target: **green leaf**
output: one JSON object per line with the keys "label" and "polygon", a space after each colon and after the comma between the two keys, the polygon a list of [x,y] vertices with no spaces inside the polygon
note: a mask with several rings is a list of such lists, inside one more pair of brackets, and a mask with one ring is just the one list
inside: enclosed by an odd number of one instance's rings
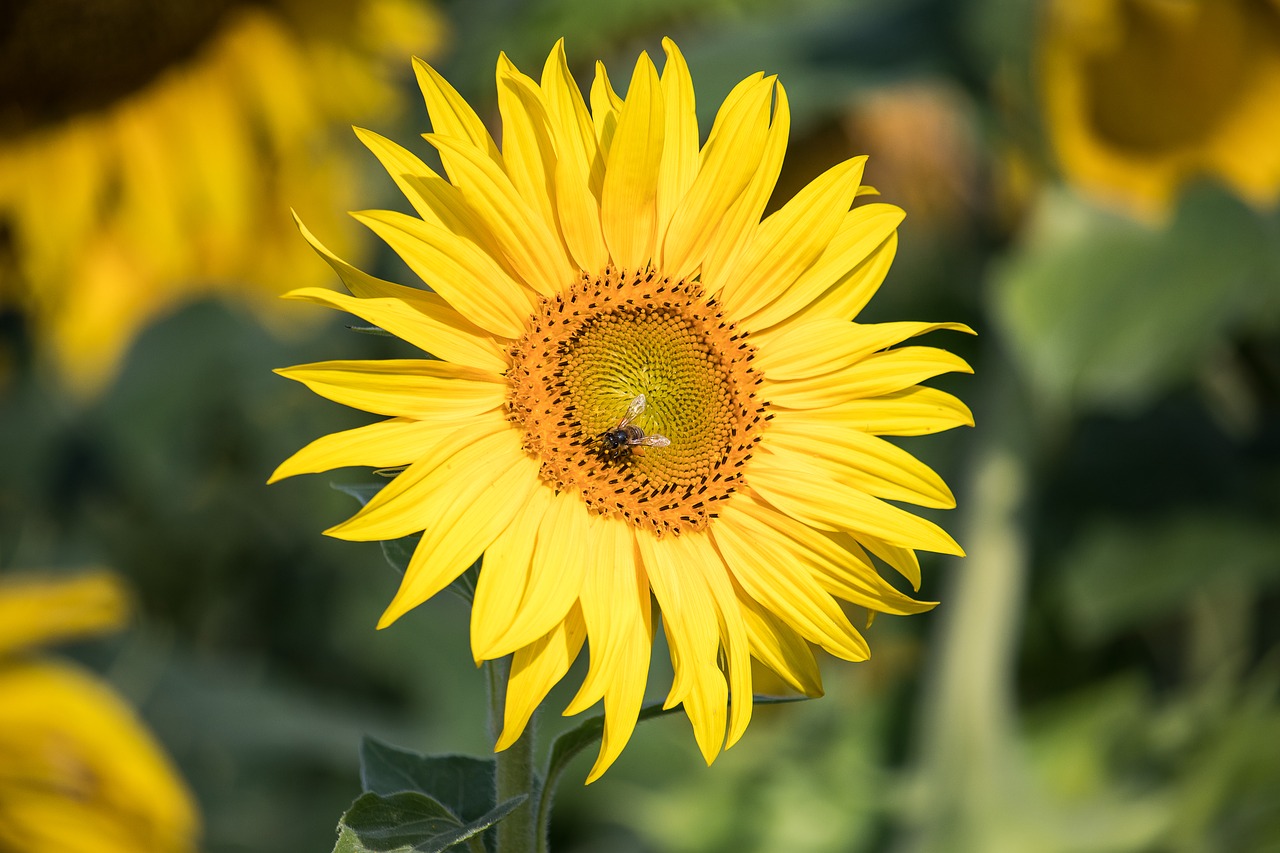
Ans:
{"label": "green leaf", "polygon": [[526,794],[506,801],[475,820],[463,823],[446,807],[427,795],[416,791],[405,791],[388,796],[367,793],[358,798],[343,816],[338,828],[339,836],[333,853],[437,853],[476,836],[509,814],[527,799]]}
{"label": "green leaf", "polygon": [[1267,309],[1268,292],[1278,287],[1276,261],[1269,247],[1268,223],[1228,194],[1207,185],[1187,193],[1168,227],[1156,228],[1094,208],[1065,192],[1047,196],[1022,247],[1007,262],[996,277],[993,312],[1020,368],[1042,396],[1057,405],[1136,410],[1172,385],[1187,381],[1229,334],[1247,327],[1255,315]]}
{"label": "green leaf", "polygon": [[1274,586],[1280,579],[1280,531],[1272,524],[1228,515],[1203,512],[1182,514],[1143,526],[1127,525],[1109,519],[1087,528],[1063,562],[1063,596],[1066,612],[1076,633],[1087,641],[1102,641],[1136,624],[1165,617],[1186,606],[1193,596],[1238,584],[1254,587]]}
{"label": "green leaf", "polygon": [[494,808],[495,760],[458,755],[428,756],[393,746],[365,735],[360,750],[362,788],[366,792],[386,796],[405,791],[421,792],[444,804],[463,821],[477,820]]}

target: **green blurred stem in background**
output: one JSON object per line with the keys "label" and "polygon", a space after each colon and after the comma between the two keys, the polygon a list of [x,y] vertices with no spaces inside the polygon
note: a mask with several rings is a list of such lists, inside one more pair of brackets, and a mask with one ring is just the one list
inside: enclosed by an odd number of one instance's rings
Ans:
{"label": "green blurred stem in background", "polygon": [[1031,461],[1039,432],[1030,420],[1022,387],[1005,358],[986,358],[983,417],[967,495],[958,502],[967,512],[960,538],[970,557],[955,570],[937,639],[931,644],[937,652],[921,706],[920,743],[908,819],[913,825],[905,850],[1012,850],[1043,832],[1018,735],[1014,674],[1028,570],[1028,544],[1023,519],[1029,486]]}
{"label": "green blurred stem in background", "polygon": [[[536,711],[520,738],[507,749],[496,754],[496,803],[502,803],[526,793],[529,798],[496,825],[498,853],[533,853],[537,844],[535,821],[536,814],[534,804],[537,800],[537,783],[534,765],[534,747],[537,715]],[[505,695],[510,669],[510,657],[485,662],[489,700],[490,732],[495,742],[502,729],[505,704]]]}

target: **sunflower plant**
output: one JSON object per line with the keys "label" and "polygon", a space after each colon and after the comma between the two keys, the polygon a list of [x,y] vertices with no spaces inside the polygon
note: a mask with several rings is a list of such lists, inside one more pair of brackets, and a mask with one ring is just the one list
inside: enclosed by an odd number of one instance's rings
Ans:
{"label": "sunflower plant", "polygon": [[[796,698],[822,695],[816,648],[851,662],[869,658],[868,644],[850,615],[915,614],[932,608],[889,583],[882,568],[920,588],[918,552],[963,553],[942,528],[892,502],[950,509],[955,499],[937,474],[884,437],[927,434],[973,423],[959,399],[918,383],[969,366],[945,349],[899,343],[934,330],[970,331],[954,323],[854,321],[890,269],[903,211],[887,203],[860,203],[865,157],[838,163],[765,218],[786,150],[790,117],[786,92],[776,77],[754,73],[731,90],[702,142],[690,72],[676,44],[665,39],[662,71],[642,52],[621,98],[600,62],[587,97],[576,86],[559,42],[534,80],[501,55],[496,69],[502,144],[435,68],[415,60],[444,176],[404,148],[368,130],[356,131],[405,195],[417,215],[379,210],[354,214],[393,249],[426,286],[409,287],[376,279],[338,258],[300,223],[303,236],[338,274],[351,294],[305,287],[287,297],[337,308],[424,351],[419,358],[311,363],[278,371],[330,399],[383,417],[373,424],[319,438],[282,463],[271,479],[364,465],[391,475],[384,485],[356,491],[364,507],[326,533],[341,539],[382,542],[404,579],[378,625],[384,627],[448,587],[470,599],[472,655],[489,664],[497,759],[427,758],[370,740],[363,745],[364,793],[342,820],[337,850],[484,848],[487,828],[502,851],[545,850],[552,792],[570,756],[599,742],[591,783],[617,759],[639,720],[683,708],[707,763],[744,736],[756,702],[752,665],[771,670]],[[534,768],[531,717],[586,646],[590,665],[566,715],[604,709],[553,743],[546,768]],[[662,625],[675,676],[664,702],[644,703],[655,632]]]}

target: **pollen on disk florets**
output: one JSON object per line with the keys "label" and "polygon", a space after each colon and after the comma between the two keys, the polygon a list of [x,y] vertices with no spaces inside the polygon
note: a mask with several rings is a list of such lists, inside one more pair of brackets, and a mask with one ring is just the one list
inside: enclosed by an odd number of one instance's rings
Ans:
{"label": "pollen on disk florets", "polygon": [[[660,535],[704,528],[715,515],[715,505],[733,492],[769,415],[755,392],[763,376],[751,367],[755,350],[696,283],[673,282],[650,271],[635,274],[610,269],[600,276],[585,275],[551,299],[544,299],[510,354],[508,416],[523,429],[525,449],[541,459],[540,477],[558,489],[579,491],[593,511],[625,518]],[[633,399],[645,394],[647,408],[634,422],[646,433],[667,436],[670,446],[626,451],[614,458],[604,452],[603,433],[616,427]]]}

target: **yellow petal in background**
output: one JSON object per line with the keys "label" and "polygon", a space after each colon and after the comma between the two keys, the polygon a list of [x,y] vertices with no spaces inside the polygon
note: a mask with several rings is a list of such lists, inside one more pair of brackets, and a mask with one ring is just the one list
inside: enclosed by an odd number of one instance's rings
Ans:
{"label": "yellow petal in background", "polygon": [[0,577],[0,657],[18,651],[60,641],[78,639],[116,630],[127,621],[131,608],[129,593],[116,574],[105,570],[88,572],[70,577],[32,574],[11,574]]}
{"label": "yellow petal in background", "polygon": [[201,824],[193,798],[170,762],[131,709],[103,683],[76,667],[48,662],[0,662],[0,755],[5,756],[0,780],[0,849],[19,851],[67,851],[71,853],[194,853]]}

